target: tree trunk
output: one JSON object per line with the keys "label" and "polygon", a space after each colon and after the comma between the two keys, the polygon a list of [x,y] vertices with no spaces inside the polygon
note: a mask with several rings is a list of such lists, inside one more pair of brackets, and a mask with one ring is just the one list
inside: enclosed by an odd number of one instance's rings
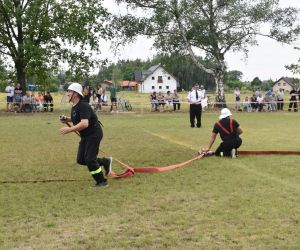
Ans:
{"label": "tree trunk", "polygon": [[224,86],[225,64],[224,64],[218,69],[217,70],[215,75],[214,75],[216,86],[216,107],[221,108],[222,108],[226,107],[226,103],[224,90]]}
{"label": "tree trunk", "polygon": [[25,66],[23,60],[20,59],[15,61],[15,67],[17,72],[17,76],[18,84],[19,82],[23,90],[23,94],[27,93],[26,92],[26,81]]}

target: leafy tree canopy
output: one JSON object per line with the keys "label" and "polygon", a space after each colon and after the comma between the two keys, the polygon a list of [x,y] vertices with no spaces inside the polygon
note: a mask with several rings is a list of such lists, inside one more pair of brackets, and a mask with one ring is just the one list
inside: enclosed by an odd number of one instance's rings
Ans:
{"label": "leafy tree canopy", "polygon": [[94,64],[93,55],[91,51],[99,51],[99,43],[101,38],[106,38],[110,33],[107,26],[109,15],[98,0],[66,0],[62,1],[58,0],[18,0],[10,1],[0,1],[0,57],[12,60],[16,71],[18,81],[25,87],[26,76],[31,75],[36,75],[42,78],[46,77],[46,73],[58,67],[59,63],[64,62],[68,62],[72,71],[77,73],[89,70]]}

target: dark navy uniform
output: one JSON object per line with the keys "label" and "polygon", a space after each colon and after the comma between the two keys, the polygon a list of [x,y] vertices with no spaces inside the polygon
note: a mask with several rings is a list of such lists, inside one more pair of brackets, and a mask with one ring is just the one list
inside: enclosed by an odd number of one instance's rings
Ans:
{"label": "dark navy uniform", "polygon": [[240,139],[238,131],[239,123],[235,120],[228,117],[224,118],[217,122],[215,124],[212,132],[216,134],[218,134],[219,133],[222,140],[223,141],[216,150],[215,153],[216,156],[231,156],[231,150],[239,148],[241,146],[242,142],[241,137]]}

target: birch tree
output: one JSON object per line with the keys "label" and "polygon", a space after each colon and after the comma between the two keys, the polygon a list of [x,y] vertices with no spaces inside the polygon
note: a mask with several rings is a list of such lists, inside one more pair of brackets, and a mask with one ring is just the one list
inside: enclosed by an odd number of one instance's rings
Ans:
{"label": "birch tree", "polygon": [[[135,39],[139,35],[143,35],[151,37],[155,37],[155,46],[162,51],[166,53],[170,53],[175,52],[189,55],[198,68],[213,76],[215,80],[216,88],[216,102],[225,103],[224,84],[224,77],[226,65],[225,56],[229,51],[242,51],[247,53],[249,46],[257,45],[257,37],[262,35],[283,43],[289,43],[298,37],[299,29],[297,15],[298,11],[294,8],[279,8],[279,0],[163,0],[119,0],[116,2],[126,2],[129,8],[136,10],[141,9],[142,11],[119,17],[117,25],[124,34],[130,39]],[[204,55],[205,61],[200,60],[198,55]]]}

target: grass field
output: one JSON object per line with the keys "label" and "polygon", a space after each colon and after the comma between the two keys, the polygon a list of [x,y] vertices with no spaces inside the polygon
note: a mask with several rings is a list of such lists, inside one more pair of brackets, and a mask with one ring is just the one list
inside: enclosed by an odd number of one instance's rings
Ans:
{"label": "grass field", "polygon": [[[138,174],[134,177],[120,180],[110,180],[108,189],[95,190],[90,188],[93,183],[86,168],[75,164],[75,157],[79,138],[74,134],[62,136],[58,131],[61,126],[57,118],[60,113],[7,114],[1,111],[0,116],[0,136],[1,140],[0,157],[0,181],[18,181],[44,179],[78,179],[78,182],[20,183],[0,184],[0,249],[300,249],[300,184],[299,156],[241,156],[237,159],[223,159],[212,157],[194,162],[182,168],[157,174]],[[203,113],[203,127],[199,129],[189,129],[188,113],[120,113],[118,114],[100,114],[100,119],[104,125],[104,137],[101,147],[107,154],[124,161],[135,167],[152,166],[164,166],[185,161],[195,156],[198,149],[207,145],[212,127],[217,118],[217,113]],[[244,129],[242,150],[299,150],[299,113],[239,113],[234,115]],[[114,161],[113,169],[119,172],[123,169]]]}

